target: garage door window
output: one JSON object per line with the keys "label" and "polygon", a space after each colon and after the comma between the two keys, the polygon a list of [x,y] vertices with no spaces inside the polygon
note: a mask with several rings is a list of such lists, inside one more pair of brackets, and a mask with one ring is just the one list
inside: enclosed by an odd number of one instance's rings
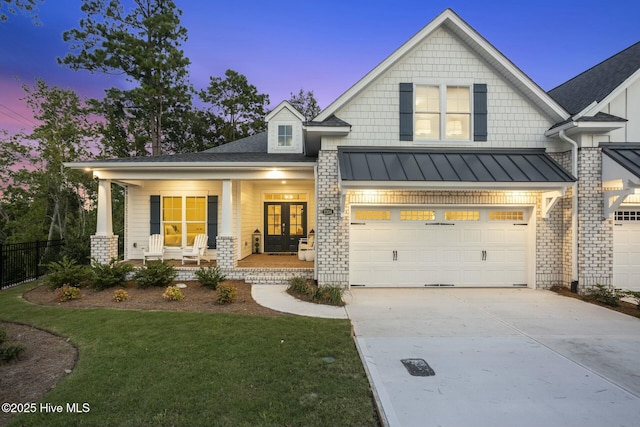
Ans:
{"label": "garage door window", "polygon": [[478,221],[480,218],[480,211],[445,211],[445,220],[454,221]]}
{"label": "garage door window", "polygon": [[632,210],[623,210],[619,211],[615,211],[615,220],[618,221],[640,221],[640,211]]}
{"label": "garage door window", "polygon": [[359,210],[355,212],[355,219],[360,220],[390,220],[390,210]]}
{"label": "garage door window", "polygon": [[489,211],[489,221],[523,221],[524,216],[522,211]]}
{"label": "garage door window", "polygon": [[435,211],[429,210],[400,210],[400,221],[426,221],[435,220]]}

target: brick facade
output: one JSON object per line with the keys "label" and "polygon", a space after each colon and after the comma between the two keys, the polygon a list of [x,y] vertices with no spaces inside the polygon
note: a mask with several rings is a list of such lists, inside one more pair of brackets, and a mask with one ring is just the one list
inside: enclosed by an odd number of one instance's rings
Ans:
{"label": "brick facade", "polygon": [[217,241],[217,265],[223,270],[231,270],[237,268],[237,245],[238,239],[234,236],[217,236],[216,243]]}
{"label": "brick facade", "polygon": [[104,264],[108,263],[113,259],[118,259],[118,236],[116,235],[105,236],[101,235],[93,235],[90,237],[91,241],[91,257],[95,259],[98,262]]}
{"label": "brick facade", "polygon": [[578,159],[579,178],[578,189],[579,207],[578,212],[579,292],[583,292],[596,284],[611,285],[613,277],[613,219],[603,217],[604,204],[602,190],[602,150],[598,148],[580,148]]}

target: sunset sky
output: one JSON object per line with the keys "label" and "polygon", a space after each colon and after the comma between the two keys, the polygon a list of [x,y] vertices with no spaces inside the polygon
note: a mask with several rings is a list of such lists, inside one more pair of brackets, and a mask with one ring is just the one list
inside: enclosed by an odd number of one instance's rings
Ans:
{"label": "sunset sky", "polygon": [[[182,12],[182,25],[187,28],[189,39],[183,47],[191,62],[190,79],[199,90],[207,86],[210,76],[223,76],[225,70],[230,68],[244,74],[259,92],[269,94],[272,107],[302,88],[313,91],[321,107],[325,107],[445,9],[452,9],[545,90],[549,90],[640,40],[640,2],[636,0],[604,2],[600,0],[539,0],[526,2],[514,0],[418,0],[385,0],[265,1],[174,0]],[[20,99],[24,94],[21,84],[32,85],[36,76],[44,79],[46,83],[72,89],[86,97],[102,97],[104,88],[124,85],[121,79],[81,71],[75,72],[58,65],[55,58],[65,56],[69,48],[62,40],[63,31],[76,27],[81,17],[80,0],[46,0],[39,7],[40,26],[34,26],[29,17],[10,15],[8,22],[0,23],[0,129],[16,132],[34,125],[30,111]]]}

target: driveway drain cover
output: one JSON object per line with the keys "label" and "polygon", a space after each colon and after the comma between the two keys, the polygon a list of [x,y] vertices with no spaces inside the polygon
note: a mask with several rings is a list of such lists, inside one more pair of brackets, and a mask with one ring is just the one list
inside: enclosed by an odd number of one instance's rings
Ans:
{"label": "driveway drain cover", "polygon": [[425,377],[430,376],[434,376],[435,372],[424,359],[415,358],[413,359],[402,359],[401,361],[411,376],[421,376]]}

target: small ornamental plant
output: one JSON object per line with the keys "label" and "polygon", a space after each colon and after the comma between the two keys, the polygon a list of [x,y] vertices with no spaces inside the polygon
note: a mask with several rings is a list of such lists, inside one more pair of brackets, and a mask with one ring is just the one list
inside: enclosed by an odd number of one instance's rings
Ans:
{"label": "small ornamental plant", "polygon": [[128,293],[123,289],[119,289],[114,291],[113,301],[116,302],[122,302],[127,300],[130,298]]}
{"label": "small ornamental plant", "polygon": [[79,288],[66,284],[61,287],[55,290],[55,296],[57,301],[62,302],[81,298],[81,294]]}
{"label": "small ornamental plant", "polygon": [[184,299],[184,296],[180,288],[176,286],[168,286],[163,294],[163,298],[167,300],[168,301],[179,301]]}
{"label": "small ornamental plant", "polygon": [[223,305],[228,304],[235,302],[236,298],[237,291],[235,286],[222,284],[218,286],[217,291],[217,295],[216,300],[219,304]]}

